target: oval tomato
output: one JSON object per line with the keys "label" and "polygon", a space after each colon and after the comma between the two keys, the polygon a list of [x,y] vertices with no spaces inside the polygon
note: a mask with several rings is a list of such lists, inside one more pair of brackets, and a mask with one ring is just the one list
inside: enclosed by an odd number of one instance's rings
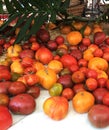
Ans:
{"label": "oval tomato", "polygon": [[35,56],[36,60],[38,60],[44,64],[48,64],[53,58],[53,54],[52,53],[49,49],[45,47],[42,47],[40,48],[36,51]]}
{"label": "oval tomato", "polygon": [[7,130],[12,124],[13,123],[12,116],[7,107],[3,106],[0,106],[0,130]]}

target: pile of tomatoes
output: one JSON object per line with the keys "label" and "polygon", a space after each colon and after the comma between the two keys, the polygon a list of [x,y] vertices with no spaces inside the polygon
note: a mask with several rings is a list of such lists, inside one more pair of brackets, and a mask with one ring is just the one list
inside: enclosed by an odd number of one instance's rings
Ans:
{"label": "pile of tomatoes", "polygon": [[[72,106],[76,112],[80,113],[84,113],[89,112],[92,107],[96,104],[101,104],[107,107],[109,106],[109,68],[108,64],[109,58],[109,38],[104,32],[102,28],[98,25],[94,26],[93,31],[89,25],[85,29],[83,35],[80,31],[80,29],[84,25],[79,23],[77,24],[74,23],[75,30],[68,26],[64,26],[59,29],[59,33],[55,37],[51,39],[51,35],[49,31],[44,28],[42,28],[38,31],[36,35],[31,36],[28,41],[23,42],[14,44],[16,39],[17,31],[14,36],[11,36],[7,39],[0,39],[0,52],[1,56],[0,65],[0,110],[1,106],[5,106],[10,111],[16,114],[28,114],[32,113],[35,109],[35,101],[37,97],[39,97],[41,89],[45,89],[49,91],[50,97],[51,102],[45,101],[43,106],[44,112],[52,118],[56,120],[62,119],[67,115],[69,106],[69,101],[72,101]],[[27,94],[33,98],[31,102],[34,101],[29,107],[29,111],[24,112],[25,105],[30,99],[30,97],[28,101],[22,100],[22,101],[18,98],[14,101],[18,103],[22,103],[23,109],[22,106],[18,112],[18,106],[12,107],[12,100],[22,94]],[[53,107],[48,107],[56,103],[57,103],[59,107],[54,106],[55,115],[53,112]],[[92,38],[89,37],[92,36]]]}

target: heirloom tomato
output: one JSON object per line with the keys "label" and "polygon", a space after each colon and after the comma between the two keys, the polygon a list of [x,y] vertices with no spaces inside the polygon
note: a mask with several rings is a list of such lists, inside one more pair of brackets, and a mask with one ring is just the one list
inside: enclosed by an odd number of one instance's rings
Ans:
{"label": "heirloom tomato", "polygon": [[36,74],[39,78],[39,83],[46,89],[50,89],[55,82],[56,84],[57,78],[57,74],[56,74],[54,70],[53,72],[53,70],[49,68],[44,68],[46,69],[42,69],[36,72]]}

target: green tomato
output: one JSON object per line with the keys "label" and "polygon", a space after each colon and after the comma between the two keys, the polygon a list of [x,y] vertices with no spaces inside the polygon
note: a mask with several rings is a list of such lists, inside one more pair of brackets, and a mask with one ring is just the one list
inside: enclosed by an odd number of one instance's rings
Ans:
{"label": "green tomato", "polygon": [[22,75],[15,72],[13,72],[12,74],[11,72],[11,77],[12,75],[11,80],[13,81],[17,81],[17,79]]}
{"label": "green tomato", "polygon": [[59,83],[55,83],[49,90],[49,91],[50,96],[57,96],[61,95],[63,89],[63,85]]}

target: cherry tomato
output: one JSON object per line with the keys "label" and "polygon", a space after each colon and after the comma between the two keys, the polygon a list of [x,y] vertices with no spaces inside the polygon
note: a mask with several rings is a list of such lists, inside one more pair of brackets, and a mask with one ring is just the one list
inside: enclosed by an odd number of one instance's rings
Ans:
{"label": "cherry tomato", "polygon": [[74,94],[74,93],[73,89],[69,88],[65,88],[62,92],[62,96],[66,98],[67,100],[71,100],[73,98]]}

